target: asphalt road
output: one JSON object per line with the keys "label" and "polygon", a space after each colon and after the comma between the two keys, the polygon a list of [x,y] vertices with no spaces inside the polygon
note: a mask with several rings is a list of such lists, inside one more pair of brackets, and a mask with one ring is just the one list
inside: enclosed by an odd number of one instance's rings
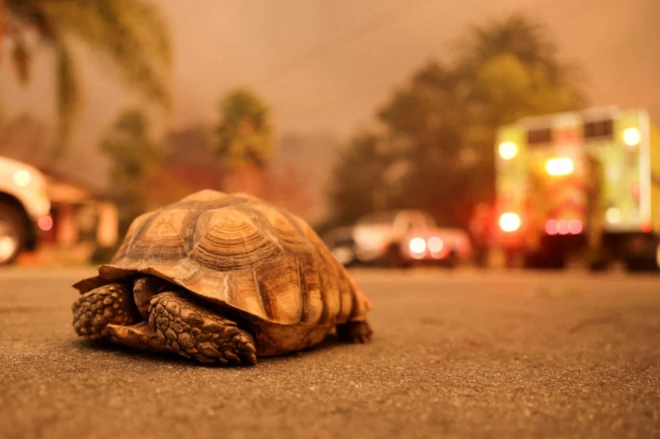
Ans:
{"label": "asphalt road", "polygon": [[72,333],[70,305],[77,295],[68,285],[90,271],[14,269],[0,273],[0,438],[262,438],[512,438],[533,437],[582,438],[660,438],[660,276],[590,275],[580,273],[418,272],[360,272],[355,276],[376,306],[370,316],[376,339],[369,345],[341,345],[331,340],[320,348],[288,357],[263,360],[255,367],[227,368],[201,366],[171,357],[148,355],[125,349],[83,343]]}

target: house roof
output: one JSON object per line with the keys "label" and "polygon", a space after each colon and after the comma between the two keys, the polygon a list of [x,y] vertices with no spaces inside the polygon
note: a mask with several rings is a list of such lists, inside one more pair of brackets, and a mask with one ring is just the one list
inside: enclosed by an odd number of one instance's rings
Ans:
{"label": "house roof", "polygon": [[74,177],[65,174],[58,170],[47,167],[38,167],[45,177],[47,182],[47,192],[52,202],[65,202],[78,203],[91,200],[110,200],[114,197],[110,193],[100,190],[85,182],[78,180]]}

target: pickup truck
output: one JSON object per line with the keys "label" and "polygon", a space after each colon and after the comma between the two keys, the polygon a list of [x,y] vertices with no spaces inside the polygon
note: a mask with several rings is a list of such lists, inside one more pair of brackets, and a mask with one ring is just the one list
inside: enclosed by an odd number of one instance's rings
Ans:
{"label": "pickup truck", "polygon": [[52,226],[52,219],[49,214],[51,205],[46,189],[45,178],[41,172],[28,164],[5,157],[0,156],[0,266],[7,265],[14,262],[21,252],[34,250],[38,246],[40,230],[49,230]]}
{"label": "pickup truck", "polygon": [[362,263],[374,263],[392,267],[407,266],[423,262],[429,262],[452,266],[470,257],[471,247],[469,236],[462,229],[445,227],[439,227],[431,215],[425,211],[417,209],[405,209],[384,212],[363,217],[353,226],[354,251],[356,260]]}

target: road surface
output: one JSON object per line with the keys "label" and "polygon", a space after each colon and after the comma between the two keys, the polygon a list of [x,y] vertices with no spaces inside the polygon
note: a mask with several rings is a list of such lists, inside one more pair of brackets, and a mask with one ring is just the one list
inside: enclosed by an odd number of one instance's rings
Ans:
{"label": "road surface", "polygon": [[596,276],[580,273],[513,273],[466,271],[356,272],[355,276],[376,306],[370,316],[376,339],[369,345],[341,345],[331,340],[320,348],[283,358],[263,360],[255,367],[233,368],[205,367],[174,358],[142,354],[131,350],[83,343],[72,331],[70,305],[77,295],[68,285],[92,271],[61,269],[13,269],[0,272],[0,438],[9,438],[297,438],[519,438],[523,437],[590,438],[660,438],[660,276],[605,274]]}

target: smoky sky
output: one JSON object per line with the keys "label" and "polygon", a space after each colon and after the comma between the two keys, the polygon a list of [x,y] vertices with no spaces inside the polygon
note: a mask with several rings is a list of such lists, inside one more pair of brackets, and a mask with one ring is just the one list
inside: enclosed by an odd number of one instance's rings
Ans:
{"label": "smoky sky", "polygon": [[[583,84],[592,105],[613,105],[650,108],[656,120],[660,119],[660,92],[657,79],[660,68],[660,1],[656,0],[353,0],[252,0],[232,1],[210,0],[159,0],[169,25],[175,54],[171,82],[174,93],[174,111],[168,118],[161,118],[161,127],[174,128],[193,123],[209,123],[214,120],[218,100],[227,90],[238,85],[251,86],[269,102],[279,133],[325,131],[342,137],[369,123],[377,107],[421,65],[431,59],[447,59],[451,56],[450,43],[469,26],[513,12],[523,12],[535,16],[547,25],[564,58],[580,64],[586,75]],[[117,85],[116,78],[83,47],[77,49],[84,85],[84,107],[75,132],[76,149],[83,154],[93,154],[100,137],[121,109],[138,101],[136,96]],[[0,106],[7,117],[26,112],[49,122],[53,115],[53,82],[50,57],[46,50],[39,50],[35,62],[31,87],[24,89],[17,86],[6,60],[2,60],[0,84]]]}

